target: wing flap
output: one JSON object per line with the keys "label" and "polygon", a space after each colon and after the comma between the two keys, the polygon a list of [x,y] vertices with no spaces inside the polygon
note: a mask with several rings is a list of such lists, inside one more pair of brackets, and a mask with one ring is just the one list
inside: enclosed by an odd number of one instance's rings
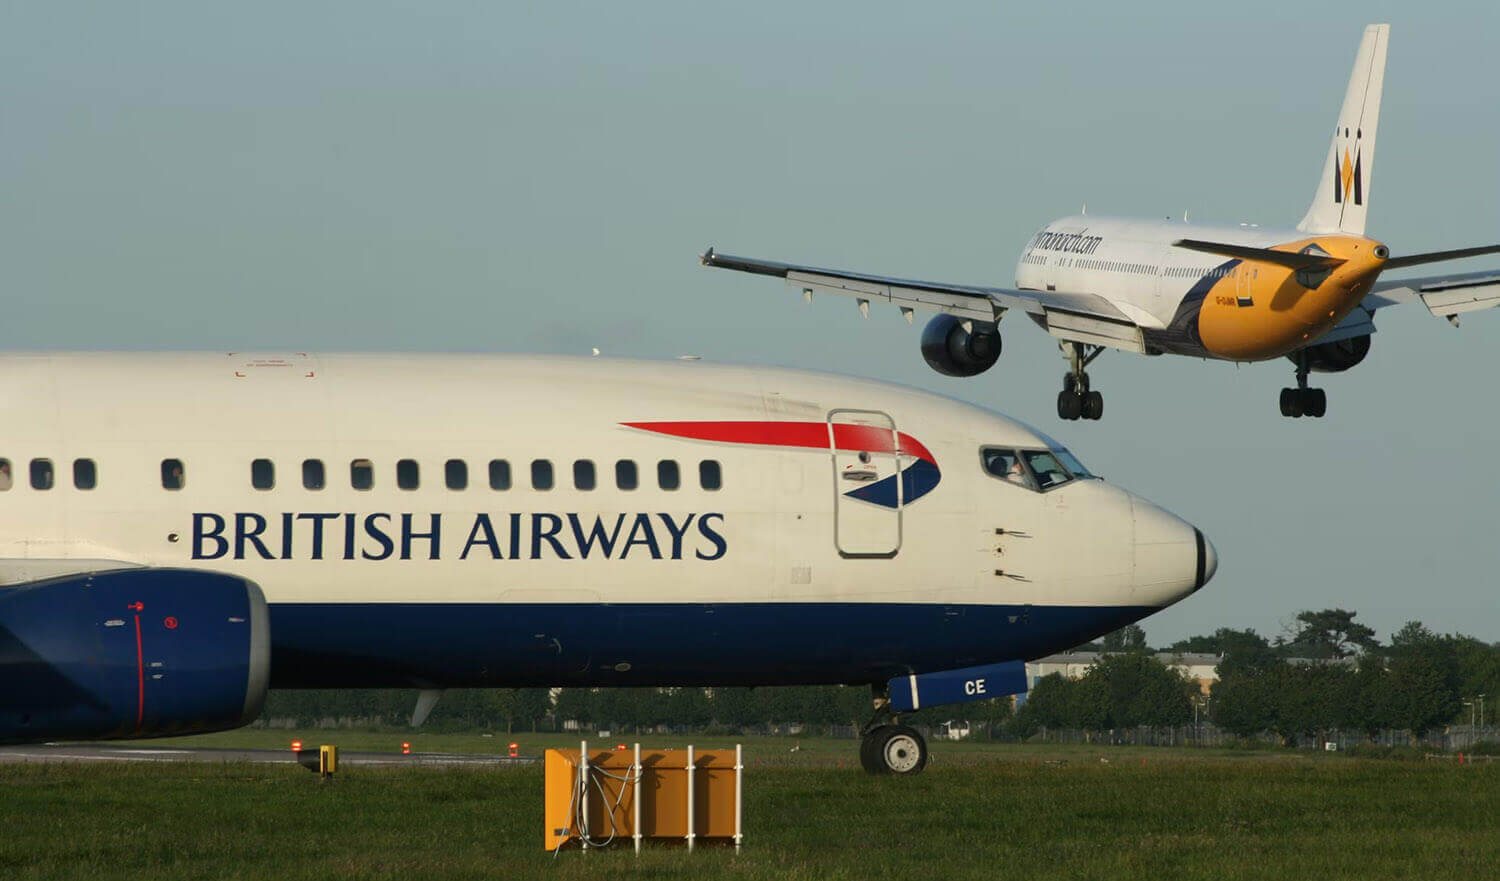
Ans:
{"label": "wing flap", "polygon": [[1470,273],[1409,279],[1377,283],[1362,305],[1372,308],[1379,308],[1419,298],[1433,316],[1451,318],[1459,314],[1500,306],[1500,271],[1491,270]]}
{"label": "wing flap", "polygon": [[1060,339],[1094,345],[1099,345],[1144,354],[1146,350],[1143,333],[1140,327],[1132,323],[1108,320],[1057,309],[1047,308],[1045,312],[1048,333]]}

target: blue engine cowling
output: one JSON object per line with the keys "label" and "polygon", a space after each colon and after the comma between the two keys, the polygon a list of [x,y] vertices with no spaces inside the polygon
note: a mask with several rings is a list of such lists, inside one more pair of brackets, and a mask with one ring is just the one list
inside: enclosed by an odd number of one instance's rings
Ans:
{"label": "blue engine cowling", "polygon": [[258,585],[244,579],[203,571],[139,568],[66,576],[0,589],[0,744],[64,739],[142,738],[217,731],[244,725],[259,715],[267,689],[270,655],[267,606]]}

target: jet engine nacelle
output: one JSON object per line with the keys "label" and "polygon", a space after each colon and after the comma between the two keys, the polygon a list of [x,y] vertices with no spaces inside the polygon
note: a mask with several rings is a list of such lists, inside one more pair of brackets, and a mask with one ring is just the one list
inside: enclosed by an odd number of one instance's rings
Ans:
{"label": "jet engine nacelle", "polygon": [[[1306,354],[1308,369],[1313,372],[1328,373],[1343,372],[1359,364],[1367,355],[1371,346],[1371,336],[1367,334],[1333,342],[1322,343],[1307,347],[1303,350]],[[1296,363],[1295,354],[1288,356]]]}
{"label": "jet engine nacelle", "polygon": [[921,349],[924,358],[931,368],[941,374],[956,377],[968,377],[977,375],[987,370],[995,364],[1002,350],[1002,340],[995,323],[962,318],[941,313],[929,321],[922,332]]}
{"label": "jet engine nacelle", "polygon": [[67,739],[138,738],[209,732],[238,727],[257,718],[263,705],[269,676],[270,647],[267,605],[258,586],[243,579],[204,571],[140,568],[64,576],[0,589],[0,721],[0,744]]}

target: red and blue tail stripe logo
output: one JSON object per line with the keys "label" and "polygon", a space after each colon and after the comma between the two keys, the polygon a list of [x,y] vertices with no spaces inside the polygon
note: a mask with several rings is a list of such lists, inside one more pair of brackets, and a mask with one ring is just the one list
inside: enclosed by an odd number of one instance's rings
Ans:
{"label": "red and blue tail stripe logo", "polygon": [[900,464],[898,473],[844,493],[848,497],[891,508],[898,507],[898,479],[900,488],[899,503],[911,504],[937,487],[941,479],[941,472],[931,452],[916,439],[905,433],[871,425],[818,422],[769,421],[667,421],[620,423],[626,427],[681,438],[721,443],[827,451],[858,452],[896,455]]}

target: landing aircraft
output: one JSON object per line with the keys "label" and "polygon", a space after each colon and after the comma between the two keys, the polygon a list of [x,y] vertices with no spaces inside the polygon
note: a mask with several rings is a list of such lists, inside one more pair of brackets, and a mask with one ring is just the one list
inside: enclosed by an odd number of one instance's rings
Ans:
{"label": "landing aircraft", "polygon": [[898,714],[922,707],[1025,691],[1024,661],[1090,640],[1190,595],[1216,573],[1216,550],[1192,524],[1095,476],[1055,440],[997,413],[913,389],[816,373],[683,362],[509,356],[157,354],[83,353],[0,355],[0,678],[0,742],[153,737],[229,729],[257,718],[268,688],[408,687],[422,689],[427,709],[440,689],[453,687],[871,685],[874,706],[860,746],[863,765],[873,772],[916,773],[926,763],[926,743]]}
{"label": "landing aircraft", "polygon": [[941,375],[975,377],[995,364],[1002,349],[998,323],[1008,310],[1018,309],[1057,340],[1069,366],[1056,405],[1060,419],[1101,418],[1103,395],[1091,386],[1086,368],[1106,349],[1245,362],[1289,358],[1295,366],[1296,387],[1281,390],[1281,415],[1319,417],[1326,413],[1326,392],[1307,385],[1310,372],[1342,372],[1359,364],[1369,352],[1377,309],[1414,300],[1457,326],[1459,314],[1500,305],[1500,270],[1382,281],[1383,272],[1499,252],[1500,245],[1393,256],[1387,245],[1365,234],[1389,27],[1380,23],[1366,27],[1313,202],[1294,230],[1078,215],[1052,221],[1035,234],[1022,251],[1011,288],[918,281],[717,254],[712,247],[700,258],[703,265],[783,278],[810,300],[815,290],[855,297],[866,318],[871,302],[895,304],[910,323],[916,310],[939,313],[924,328],[920,348],[927,363]]}

